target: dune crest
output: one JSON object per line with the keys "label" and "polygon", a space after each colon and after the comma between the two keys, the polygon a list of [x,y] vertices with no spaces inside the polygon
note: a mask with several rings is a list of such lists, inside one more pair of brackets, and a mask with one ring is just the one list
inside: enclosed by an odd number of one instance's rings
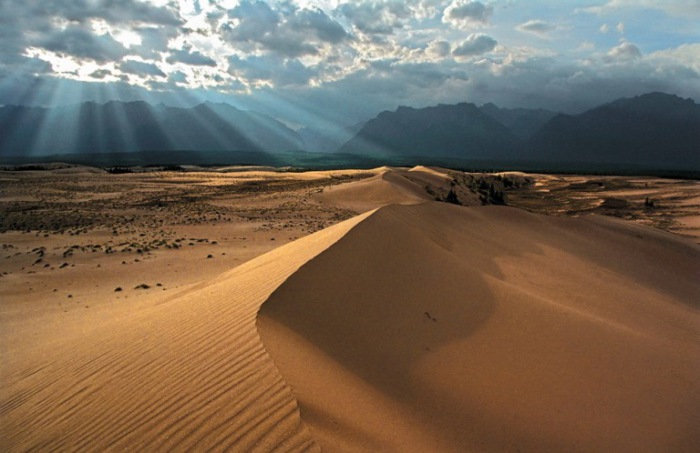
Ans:
{"label": "dune crest", "polygon": [[[363,212],[392,204],[410,205],[435,200],[436,196],[445,195],[451,188],[452,177],[435,169],[422,166],[417,166],[408,170],[396,168],[382,167],[372,170],[376,175],[370,178],[332,187],[317,195],[317,199],[324,203],[358,212]],[[475,194],[464,192],[460,201],[466,205],[477,205],[481,203]]]}
{"label": "dune crest", "polygon": [[693,451],[700,449],[700,374],[698,329],[700,318],[699,246],[668,234],[605,217],[552,218],[505,207],[461,208],[440,202],[382,207],[289,277],[262,305],[257,324],[263,342],[297,398],[302,419],[323,450],[336,451]]}
{"label": "dune crest", "polygon": [[186,294],[106,325],[100,330],[62,343],[60,339],[36,349],[47,353],[32,354],[3,367],[0,414],[0,449],[4,451],[104,451],[108,450],[163,451],[270,451],[274,450],[295,451],[319,450],[300,421],[294,398],[263,347],[255,327],[256,311],[269,294],[304,263],[339,239],[369,214],[354,218],[282,247],[245,263]]}

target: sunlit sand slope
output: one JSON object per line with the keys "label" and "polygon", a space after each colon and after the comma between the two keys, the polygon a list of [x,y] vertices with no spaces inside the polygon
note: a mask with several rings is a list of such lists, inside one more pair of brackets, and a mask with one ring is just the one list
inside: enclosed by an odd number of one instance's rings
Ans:
{"label": "sunlit sand slope", "polygon": [[111,323],[76,340],[64,340],[52,337],[50,330],[27,346],[26,354],[2,366],[2,388],[0,392],[0,451],[221,451],[290,451],[319,450],[300,421],[295,400],[262,345],[255,327],[256,311],[270,293],[305,262],[329,246],[361,220],[360,216],[278,249],[244,264],[193,291]]}
{"label": "sunlit sand slope", "polygon": [[[401,204],[410,205],[435,200],[436,196],[445,196],[452,187],[451,182],[454,178],[448,174],[448,170],[419,166],[407,169],[383,167],[372,170],[376,175],[367,179],[331,187],[315,197],[322,202],[342,208],[362,212],[391,204]],[[481,204],[476,194],[461,190],[460,197],[460,202],[465,205],[477,205]]]}
{"label": "sunlit sand slope", "polygon": [[290,277],[263,305],[257,322],[263,343],[298,399],[302,420],[322,449],[332,451],[700,451],[700,248],[692,243],[658,231],[603,217],[552,218],[503,207],[464,208],[440,203],[393,205],[378,210]]}
{"label": "sunlit sand slope", "polygon": [[422,187],[398,175],[397,170],[383,169],[377,169],[378,173],[374,176],[363,180],[328,188],[316,197],[322,202],[358,212],[364,212],[382,206],[395,203],[400,204],[414,204],[429,200],[429,195]]}

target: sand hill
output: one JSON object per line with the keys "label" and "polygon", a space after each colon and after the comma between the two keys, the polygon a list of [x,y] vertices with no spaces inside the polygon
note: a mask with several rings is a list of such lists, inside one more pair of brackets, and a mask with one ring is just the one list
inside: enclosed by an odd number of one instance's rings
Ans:
{"label": "sand hill", "polygon": [[438,202],[409,206],[389,206],[376,212],[291,276],[263,305],[258,322],[264,344],[299,401],[302,419],[323,448],[332,451],[694,451],[700,448],[700,373],[699,352],[700,248],[674,236],[606,218],[550,218],[510,208],[462,208]]}
{"label": "sand hill", "polygon": [[[430,168],[423,166],[417,166],[407,170],[399,168],[381,167],[371,171],[377,174],[370,178],[332,187],[318,195],[317,199],[330,205],[359,212],[363,212],[391,204],[415,204],[433,200],[437,197],[446,195],[451,188],[452,177],[448,176],[448,170]],[[456,187],[461,201],[464,205],[476,205],[480,204],[477,196],[462,187]]]}
{"label": "sand hill", "polygon": [[86,312],[72,334],[59,337],[54,333],[68,331],[49,322],[24,345],[12,332],[3,332],[0,401],[0,451],[222,451],[518,451],[691,451],[700,449],[700,383],[699,246],[667,233],[604,217],[552,218],[511,208],[456,206],[428,201],[424,185],[449,186],[449,179],[420,168],[410,171],[379,171],[375,177],[327,189],[317,195],[324,203],[342,205],[364,194],[369,202],[356,208],[366,213],[283,246],[154,304],[135,304],[111,318]]}
{"label": "sand hill", "polygon": [[335,241],[364,217],[359,216],[282,247],[242,265],[197,288],[159,305],[104,323],[80,336],[63,341],[48,334],[23,351],[2,351],[14,361],[3,364],[0,418],[0,451],[44,450],[49,451],[161,450],[268,451],[276,449],[299,451],[314,449],[314,442],[300,422],[294,398],[265,351],[255,328],[255,316],[260,305],[270,293],[303,264]]}

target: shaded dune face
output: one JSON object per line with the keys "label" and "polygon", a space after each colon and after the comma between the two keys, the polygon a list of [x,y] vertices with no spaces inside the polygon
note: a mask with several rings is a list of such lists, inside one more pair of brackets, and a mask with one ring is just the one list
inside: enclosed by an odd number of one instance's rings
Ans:
{"label": "shaded dune face", "polygon": [[700,316],[698,312],[700,247],[662,232],[606,218],[552,218],[501,207],[465,208],[439,203],[425,203],[408,206],[393,205],[378,210],[293,274],[262,304],[257,323],[263,343],[298,400],[302,420],[323,449],[338,451],[697,451],[700,446],[700,363]]}

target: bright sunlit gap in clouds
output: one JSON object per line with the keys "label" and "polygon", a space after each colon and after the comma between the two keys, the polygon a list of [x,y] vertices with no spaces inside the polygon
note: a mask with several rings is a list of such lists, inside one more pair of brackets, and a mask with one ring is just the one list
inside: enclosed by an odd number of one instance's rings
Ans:
{"label": "bright sunlit gap in clouds", "polygon": [[190,106],[206,100],[225,102],[242,109],[255,108],[298,128],[316,121],[346,126],[398,105],[423,106],[464,101],[479,103],[492,102],[505,107],[541,107],[562,111],[579,111],[619,97],[659,90],[690,97],[700,94],[700,3],[694,1],[638,2],[622,0],[592,0],[587,2],[434,0],[382,1],[294,0],[290,1],[124,0],[119,2],[64,0],[48,2],[34,1],[0,3],[2,48],[0,52],[0,104],[62,105],[86,101],[143,100]]}

